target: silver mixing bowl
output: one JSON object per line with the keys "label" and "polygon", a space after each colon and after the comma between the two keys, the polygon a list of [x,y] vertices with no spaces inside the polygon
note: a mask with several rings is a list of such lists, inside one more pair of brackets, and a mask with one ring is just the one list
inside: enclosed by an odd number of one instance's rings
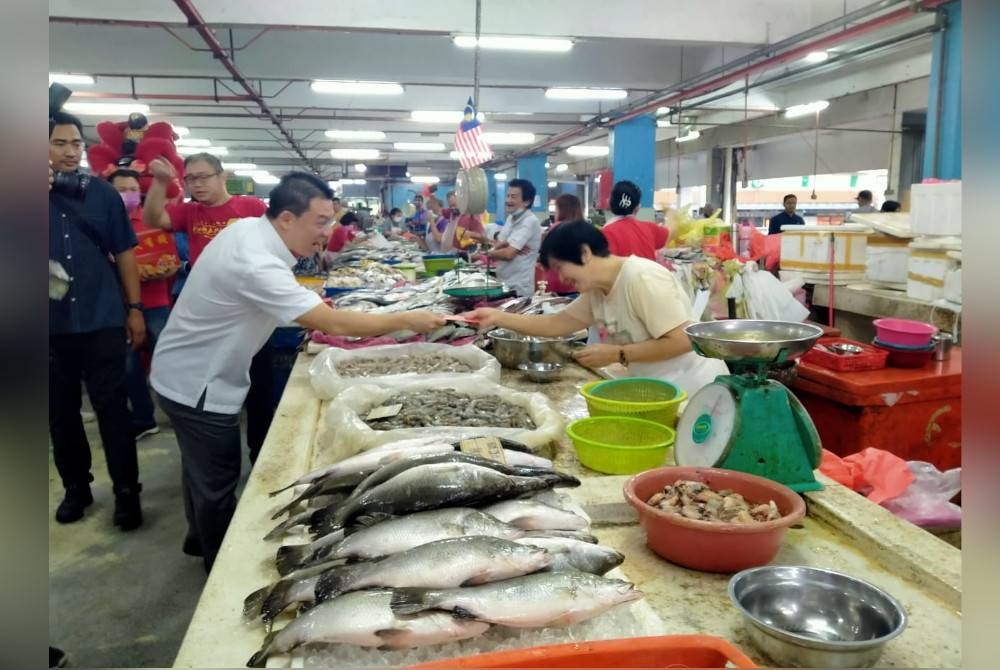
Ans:
{"label": "silver mixing bowl", "polygon": [[505,329],[497,329],[487,333],[492,343],[492,352],[503,367],[510,369],[518,369],[519,364],[540,362],[562,364],[571,360],[573,336],[568,336],[560,338],[543,338],[522,335]]}
{"label": "silver mixing bowl", "polygon": [[730,599],[743,615],[746,628],[753,643],[779,666],[838,668],[870,667],[876,663],[886,643],[904,631],[907,621],[905,610],[895,598],[871,584],[844,574],[822,569],[802,566],[766,566],[742,571],[731,578],[728,589]]}
{"label": "silver mixing bowl", "polygon": [[824,333],[819,326],[797,322],[734,319],[696,323],[684,328],[696,352],[706,357],[741,363],[779,363],[797,359],[807,352]]}
{"label": "silver mixing bowl", "polygon": [[552,381],[556,379],[560,376],[563,366],[558,363],[536,362],[534,363],[521,363],[518,367],[527,378],[537,383],[542,383]]}

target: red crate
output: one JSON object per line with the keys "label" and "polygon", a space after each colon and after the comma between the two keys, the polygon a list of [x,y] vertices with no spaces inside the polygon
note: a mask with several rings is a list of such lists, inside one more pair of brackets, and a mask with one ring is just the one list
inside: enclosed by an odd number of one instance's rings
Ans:
{"label": "red crate", "polygon": [[856,345],[865,350],[861,353],[852,355],[844,355],[827,352],[814,346],[801,359],[825,368],[841,372],[865,371],[876,370],[885,368],[888,355],[888,351],[866,344],[843,338],[829,337],[831,338],[820,338],[817,343],[829,346],[840,343]]}

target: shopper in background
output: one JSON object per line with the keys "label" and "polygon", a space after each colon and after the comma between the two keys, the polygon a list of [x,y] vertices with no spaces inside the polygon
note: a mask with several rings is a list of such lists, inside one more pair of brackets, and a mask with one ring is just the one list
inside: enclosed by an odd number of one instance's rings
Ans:
{"label": "shopper in background", "polygon": [[427,223],[428,213],[424,206],[424,200],[422,195],[414,195],[413,204],[415,211],[413,215],[406,219],[406,225],[409,232],[419,240],[423,240],[427,232]]}
{"label": "shopper in background", "polygon": [[[126,169],[120,169],[110,175],[109,181],[121,196],[138,239],[141,252],[144,240],[165,252],[159,259],[160,263],[156,266],[142,264],[138,266],[141,284],[141,299],[147,335],[146,343],[142,349],[130,351],[126,363],[126,383],[134,432],[136,441],[159,432],[155,419],[155,407],[148,387],[143,355],[151,356],[168,317],[171,303],[170,292],[170,278],[176,274],[180,266],[180,260],[176,253],[176,248],[171,239],[169,244],[156,244],[156,240],[149,238],[150,229],[145,226],[142,220],[141,191],[138,172]],[[170,234],[152,229],[159,236],[167,238]]]}
{"label": "shopper in background", "polygon": [[785,225],[804,225],[804,219],[796,213],[797,201],[797,197],[793,194],[784,195],[783,201],[784,211],[772,216],[769,220],[768,233],[769,235],[781,233],[781,227]]}
{"label": "shopper in background", "polygon": [[901,205],[898,201],[890,200],[885,200],[880,209],[881,212],[897,212],[901,210]]}
{"label": "shopper in background", "polygon": [[327,244],[324,257],[327,264],[332,263],[347,244],[355,238],[358,232],[356,226],[358,222],[358,218],[354,212],[348,212],[342,218],[339,224],[335,226]]}
{"label": "shopper in background", "polygon": [[49,427],[54,460],[66,494],[54,514],[58,523],[71,523],[83,518],[85,508],[93,503],[90,445],[83,425],[81,383],[85,384],[95,413],[115,498],[113,523],[125,532],[143,524],[136,446],[127,401],[125,369],[129,341],[133,350],[142,346],[146,337],[139,278],[134,249],[137,241],[121,196],[108,182],[82,174],[79,169],[83,148],[82,125],[78,118],[59,111],[49,117],[49,260],[60,264],[70,279],[67,290],[60,299],[49,299]]}
{"label": "shopper in background", "polygon": [[[706,203],[702,208],[702,218],[711,218],[715,213],[718,209],[711,203]],[[721,212],[718,218],[722,219],[721,218]]]}
{"label": "shopper in background", "polygon": [[447,225],[448,221],[444,216],[444,210],[440,201],[433,195],[427,199],[427,228],[424,240],[427,246],[428,251],[432,253],[440,253],[442,249],[441,245],[444,229]]}
{"label": "shopper in background", "polygon": [[589,345],[574,355],[581,364],[596,370],[619,362],[631,376],[660,378],[671,382],[692,395],[719,375],[729,373],[723,360],[700,357],[693,350],[683,327],[697,320],[686,292],[673,272],[650,260],[634,256],[623,258],[611,254],[606,237],[592,224],[583,220],[563,223],[550,232],[543,243],[540,256],[544,267],[556,270],[564,281],[575,286],[581,295],[562,311],[547,315],[519,315],[488,308],[475,309],[470,315],[483,328],[497,326],[528,335],[547,337],[564,336],[592,326],[604,330],[607,343]]}
{"label": "shopper in background", "polygon": [[641,192],[637,185],[630,181],[619,181],[613,187],[610,198],[610,209],[615,216],[603,226],[602,231],[607,240],[611,253],[617,256],[627,257],[633,255],[655,261],[657,252],[667,245],[669,234],[667,228],[654,223],[636,220],[635,215],[640,208]]}
{"label": "shopper in background", "polygon": [[324,229],[333,217],[332,192],[325,182],[308,173],[290,173],[272,190],[266,215],[238,221],[218,234],[191,271],[187,286],[171,314],[154,356],[151,379],[162,407],[172,421],[182,456],[183,490],[189,530],[184,543],[184,553],[203,555],[206,569],[211,569],[236,505],[236,491],[241,471],[239,411],[249,390],[251,359],[279,323],[293,322],[334,335],[372,336],[403,329],[426,333],[444,324],[443,317],[424,311],[388,314],[367,314],[329,308],[316,293],[300,285],[291,272],[297,257],[306,255],[323,239]]}
{"label": "shopper in background", "polygon": [[873,196],[870,190],[865,189],[859,192],[856,198],[858,208],[854,211],[858,213],[864,213],[875,212],[879,211],[873,206]]}
{"label": "shopper in background", "polygon": [[[543,235],[543,241],[556,227],[565,222],[583,220],[582,204],[577,196],[567,193],[562,193],[555,200],[555,219],[553,223]],[[562,280],[555,269],[544,269],[543,278],[546,283],[546,291],[564,296],[576,293],[576,287]]]}
{"label": "shopper in background", "polygon": [[533,296],[535,288],[534,273],[541,242],[541,225],[538,219],[530,209],[535,199],[536,189],[530,181],[523,179],[513,179],[508,184],[505,202],[505,206],[508,216],[497,237],[497,243],[486,254],[497,263],[497,276],[521,297]]}
{"label": "shopper in background", "polygon": [[403,222],[403,214],[400,208],[392,208],[388,215],[387,229],[383,231],[385,235],[398,235],[402,232]]}

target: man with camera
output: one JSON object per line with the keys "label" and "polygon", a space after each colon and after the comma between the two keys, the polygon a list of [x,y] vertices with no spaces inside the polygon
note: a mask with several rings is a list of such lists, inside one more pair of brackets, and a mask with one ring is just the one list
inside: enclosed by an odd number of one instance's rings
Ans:
{"label": "man with camera", "polygon": [[83,150],[82,124],[76,117],[57,110],[49,110],[49,260],[68,278],[60,296],[49,300],[49,424],[55,462],[66,493],[56,512],[56,521],[67,524],[83,518],[85,508],[93,502],[90,448],[81,418],[81,382],[85,384],[95,412],[115,497],[114,524],[127,532],[142,525],[136,446],[126,399],[125,370],[127,346],[142,347],[146,337],[138,271],[134,253],[136,239],[121,197],[109,183],[78,171]]}

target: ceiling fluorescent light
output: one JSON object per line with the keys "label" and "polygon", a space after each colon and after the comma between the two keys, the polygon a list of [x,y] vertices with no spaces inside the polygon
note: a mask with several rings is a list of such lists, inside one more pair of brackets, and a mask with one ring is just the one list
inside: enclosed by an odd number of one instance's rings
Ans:
{"label": "ceiling fluorescent light", "polygon": [[363,163],[358,163],[354,165],[353,166],[354,171],[362,173],[366,172],[367,168],[367,166]]}
{"label": "ceiling fluorescent light", "polygon": [[[505,36],[481,36],[478,41],[479,48],[488,49],[545,52],[568,52],[573,48],[573,43],[570,39],[558,38],[511,37]],[[476,37],[472,35],[457,35],[453,37],[455,45],[464,48],[474,48],[477,43]]]}
{"label": "ceiling fluorescent light", "polygon": [[175,142],[176,146],[199,147],[204,147],[211,146],[211,141],[207,139],[195,138],[189,138],[185,137],[179,139]]}
{"label": "ceiling fluorescent light", "polygon": [[234,171],[257,171],[257,165],[252,163],[231,163],[223,162],[222,165],[224,169]]}
{"label": "ceiling fluorescent light", "polygon": [[459,160],[461,156],[459,152],[457,151],[453,150],[449,152],[449,156],[450,158],[455,160]]}
{"label": "ceiling fluorescent light", "polygon": [[72,102],[65,103],[64,109],[69,112],[86,115],[106,115],[112,117],[126,117],[132,113],[136,113],[148,114],[150,110],[149,106],[144,104],[134,102],[116,103],[102,103]]}
{"label": "ceiling fluorescent light", "polygon": [[392,82],[358,81],[330,80],[314,80],[311,85],[313,91],[319,93],[367,95],[398,95],[404,93],[404,88],[401,84]]}
{"label": "ceiling fluorescent light", "polygon": [[555,171],[558,173],[564,172],[568,170],[568,164],[565,163],[561,163],[556,165]]}
{"label": "ceiling fluorescent light", "polygon": [[336,159],[344,159],[372,160],[380,158],[380,152],[376,149],[330,149],[331,156]]}
{"label": "ceiling fluorescent light", "polygon": [[[411,120],[416,122],[431,123],[460,123],[464,117],[464,112],[455,110],[415,110],[411,112]],[[484,113],[478,112],[476,118],[482,122],[485,118]]]}
{"label": "ceiling fluorescent light", "polygon": [[553,189],[557,187],[557,182],[555,181],[549,181],[547,185],[548,188]]}
{"label": "ceiling fluorescent light", "polygon": [[681,143],[691,141],[700,138],[700,132],[696,130],[690,130],[686,135],[676,137],[675,140],[676,142]]}
{"label": "ceiling fluorescent light", "polygon": [[820,63],[826,61],[829,57],[829,53],[824,50],[822,51],[814,51],[807,54],[803,59],[806,63]]}
{"label": "ceiling fluorescent light", "polygon": [[435,184],[440,182],[439,178],[435,176],[423,175],[416,175],[411,177],[411,182],[416,183],[431,184]]}
{"label": "ceiling fluorescent light", "polygon": [[270,175],[258,175],[253,177],[252,176],[253,181],[259,184],[277,184],[280,182],[280,178],[276,176]]}
{"label": "ceiling fluorescent light", "polygon": [[83,74],[55,73],[49,73],[49,84],[56,83],[68,85],[92,85],[96,82],[92,76]]}
{"label": "ceiling fluorescent light", "polygon": [[665,115],[670,114],[672,110],[670,107],[661,106],[656,109],[655,114],[657,117]]}
{"label": "ceiling fluorescent light", "polygon": [[392,147],[398,151],[438,152],[443,152],[446,148],[445,143],[427,142],[395,142]]}
{"label": "ceiling fluorescent light", "polygon": [[494,179],[497,181],[505,181],[508,179],[508,175],[505,173],[500,172],[494,175]]}
{"label": "ceiling fluorescent light", "polygon": [[545,96],[550,99],[569,100],[619,100],[627,97],[627,91],[623,89],[591,88],[548,88],[545,92]]}
{"label": "ceiling fluorescent light", "polygon": [[325,136],[331,139],[338,140],[353,140],[357,141],[364,140],[384,140],[386,137],[386,133],[378,130],[334,130],[325,130]]}
{"label": "ceiling fluorescent light", "polygon": [[672,124],[669,118],[659,118],[656,123],[657,127],[671,127]]}
{"label": "ceiling fluorescent light", "polygon": [[217,156],[224,156],[228,155],[228,149],[225,147],[217,147],[211,146],[203,147],[177,146],[177,153],[186,156],[201,153],[206,153]]}
{"label": "ceiling fluorescent light", "polygon": [[585,145],[577,145],[566,148],[566,153],[573,156],[590,157],[605,156],[609,154],[609,146]]}
{"label": "ceiling fluorescent light", "polygon": [[535,134],[528,132],[485,132],[481,135],[490,145],[514,145],[531,144],[535,142]]}
{"label": "ceiling fluorescent light", "polygon": [[174,133],[180,137],[183,137],[189,134],[190,132],[189,128],[182,126],[176,125],[172,125],[172,130],[173,128]]}
{"label": "ceiling fluorescent light", "polygon": [[794,118],[804,116],[822,111],[829,107],[829,102],[824,100],[793,106],[785,109],[785,118]]}
{"label": "ceiling fluorescent light", "polygon": [[248,168],[246,169],[239,169],[234,171],[234,174],[238,176],[251,177],[251,178],[255,177],[271,175],[268,170],[262,170],[254,168]]}

